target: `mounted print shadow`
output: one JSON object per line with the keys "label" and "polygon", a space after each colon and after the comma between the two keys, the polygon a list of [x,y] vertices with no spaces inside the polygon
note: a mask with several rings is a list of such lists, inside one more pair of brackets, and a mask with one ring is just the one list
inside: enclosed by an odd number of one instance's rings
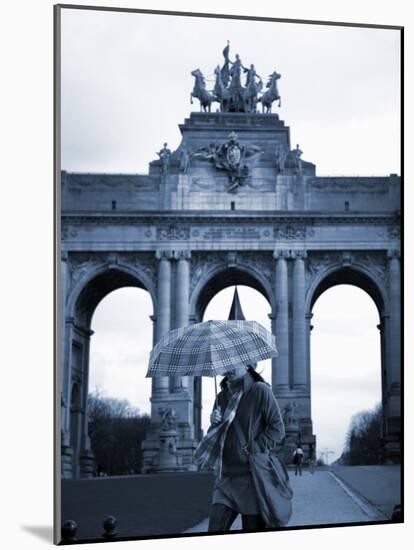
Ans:
{"label": "mounted print shadow", "polygon": [[268,530],[279,530],[403,521],[401,386],[401,307],[400,52],[402,28],[127,10],[56,6],[56,205],[58,270],[57,299],[55,544],[65,544]]}

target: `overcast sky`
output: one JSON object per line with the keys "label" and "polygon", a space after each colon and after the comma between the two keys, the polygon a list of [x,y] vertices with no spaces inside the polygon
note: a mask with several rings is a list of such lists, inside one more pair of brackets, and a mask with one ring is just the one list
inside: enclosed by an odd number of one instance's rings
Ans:
{"label": "overcast sky", "polygon": [[[189,105],[193,82],[190,71],[198,67],[209,78],[217,64],[222,62],[222,50],[228,39],[231,43],[230,58],[239,53],[245,66],[253,62],[264,80],[275,69],[282,75],[279,86],[283,106],[275,109],[290,128],[292,146],[299,142],[305,160],[316,163],[317,175],[386,175],[400,172],[399,79],[399,35],[398,31],[267,22],[239,21],[123,13],[62,10],[62,168],[71,171],[145,173],[165,140],[175,150],[181,141],[178,126],[198,104]],[[380,373],[378,317],[374,304],[361,290],[337,286],[323,294],[314,307],[312,342],[312,411],[319,449],[328,447],[336,452],[331,460],[340,454],[351,415],[363,409],[372,408],[380,399]],[[111,294],[99,306],[93,319],[94,334],[91,349],[91,388],[98,385],[110,395],[127,398],[144,412],[149,410],[150,383],[144,377],[148,355],[152,343],[151,306],[148,295],[136,289],[124,289]],[[256,291],[240,288],[240,294],[246,315],[268,325],[266,301]],[[227,318],[232,292],[228,289],[214,297],[204,318]],[[203,391],[205,420],[210,411],[213,389]],[[264,374],[270,381],[269,367],[265,367]]]}
{"label": "overcast sky", "polygon": [[400,128],[399,123],[399,32],[392,30],[231,20],[64,9],[62,17],[62,169],[77,171],[147,172],[147,166],[166,140],[173,150],[180,144],[179,125],[199,103],[189,104],[193,83],[192,70],[199,67],[206,77],[212,74],[216,65],[223,62],[222,51],[228,38],[231,43],[230,58],[239,53],[245,66],[254,63],[263,80],[275,69],[282,75],[279,86],[283,107],[275,108],[291,130],[292,146],[299,142],[305,159],[315,163],[318,175],[355,174],[363,175],[399,173]]}

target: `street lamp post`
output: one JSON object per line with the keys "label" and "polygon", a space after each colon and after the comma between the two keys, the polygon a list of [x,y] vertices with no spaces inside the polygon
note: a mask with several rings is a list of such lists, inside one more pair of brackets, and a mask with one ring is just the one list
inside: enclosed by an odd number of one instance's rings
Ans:
{"label": "street lamp post", "polygon": [[329,466],[329,455],[331,454],[335,454],[334,451],[332,451],[327,448],[325,448],[320,452],[320,456],[326,463],[327,466]]}

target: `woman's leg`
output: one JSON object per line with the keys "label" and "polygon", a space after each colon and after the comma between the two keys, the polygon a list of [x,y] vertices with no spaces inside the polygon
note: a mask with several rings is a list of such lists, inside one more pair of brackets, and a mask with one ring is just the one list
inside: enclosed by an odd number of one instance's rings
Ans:
{"label": "woman's leg", "polygon": [[253,530],[257,530],[266,528],[266,527],[265,523],[260,515],[242,515],[242,526],[243,530],[247,530],[248,531]]}
{"label": "woman's leg", "polygon": [[208,530],[210,532],[224,532],[229,531],[234,521],[238,514],[236,512],[226,505],[217,503],[212,505],[211,514],[210,514]]}

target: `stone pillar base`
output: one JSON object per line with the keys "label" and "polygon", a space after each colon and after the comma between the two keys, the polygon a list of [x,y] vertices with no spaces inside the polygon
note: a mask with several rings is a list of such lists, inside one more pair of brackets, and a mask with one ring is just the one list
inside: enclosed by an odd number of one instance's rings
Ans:
{"label": "stone pillar base", "polygon": [[286,466],[292,464],[293,453],[297,446],[299,442],[299,429],[295,430],[286,430],[285,442],[279,453],[279,456]]}
{"label": "stone pillar base", "polygon": [[[141,473],[145,474],[154,473],[172,472],[197,471],[197,467],[194,463],[193,457],[197,442],[192,439],[183,438],[177,435],[176,443],[176,457],[171,456],[167,461],[165,452],[162,448],[162,442],[160,439],[164,437],[168,439],[170,434],[164,434],[160,431],[160,427],[154,426],[151,432],[147,434],[147,438],[142,442],[143,458],[143,465]],[[177,429],[176,435],[180,432],[180,428]]]}
{"label": "stone pillar base", "polygon": [[387,436],[384,441],[384,464],[401,464],[401,442],[399,436]]}
{"label": "stone pillar base", "polygon": [[73,451],[71,447],[67,445],[61,445],[61,477],[64,479],[69,479],[73,477],[72,473],[72,469]]}
{"label": "stone pillar base", "polygon": [[88,449],[82,451],[79,459],[80,461],[80,478],[86,478],[93,477],[95,465],[94,455],[92,451]]}

